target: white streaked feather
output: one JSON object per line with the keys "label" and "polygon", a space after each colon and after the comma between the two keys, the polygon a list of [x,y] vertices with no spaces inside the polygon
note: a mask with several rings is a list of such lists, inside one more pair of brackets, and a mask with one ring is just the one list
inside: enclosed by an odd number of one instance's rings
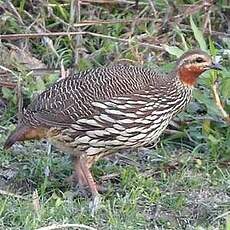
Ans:
{"label": "white streaked feather", "polygon": [[145,138],[147,134],[142,133],[137,135],[136,135],[128,139],[128,141],[135,141]]}
{"label": "white streaked feather", "polygon": [[107,121],[111,123],[116,123],[116,121],[107,115],[105,114],[100,114],[100,116],[99,117],[103,120]]}
{"label": "white streaked feather", "polygon": [[116,139],[120,141],[127,141],[128,139],[128,137],[123,136],[119,135],[121,136],[117,136]]}
{"label": "white streaked feather", "polygon": [[139,132],[145,128],[146,127],[141,126],[139,127],[133,127],[125,130],[125,132],[129,133],[138,132]]}
{"label": "white streaked feather", "polygon": [[132,104],[135,105],[143,105],[147,103],[144,101],[137,101],[129,100],[125,103],[131,104],[132,106]]}
{"label": "white streaked feather", "polygon": [[83,137],[76,138],[74,142],[75,144],[82,143],[86,143],[86,144],[92,139],[88,136],[81,136]]}
{"label": "white streaked feather", "polygon": [[87,131],[86,134],[91,137],[102,137],[106,135],[107,135],[111,134],[107,131],[105,130],[93,130],[91,131]]}
{"label": "white streaked feather", "polygon": [[109,132],[109,133],[118,134],[120,133],[120,131],[114,128],[106,128],[105,130]]}
{"label": "white streaked feather", "polygon": [[123,142],[118,140],[108,140],[110,141],[105,141],[105,145],[123,145]]}
{"label": "white streaked feather", "polygon": [[125,129],[126,128],[118,124],[114,124],[113,126],[116,130],[117,129],[121,131],[124,131]]}
{"label": "white streaked feather", "polygon": [[104,104],[100,102],[92,102],[92,104],[93,106],[98,107],[104,109],[108,108],[109,107]]}
{"label": "white streaked feather", "polygon": [[125,124],[128,123],[129,124],[135,122],[131,119],[120,119],[122,120],[117,120],[117,123],[121,124]]}
{"label": "white streaked feather", "polygon": [[86,154],[90,156],[90,155],[94,155],[98,154],[105,149],[103,148],[90,147],[86,150]]}
{"label": "white streaked feather", "polygon": [[80,125],[76,124],[72,124],[71,126],[75,131],[76,133],[76,130],[85,130],[83,129],[85,128]]}
{"label": "white streaked feather", "polygon": [[152,123],[152,121],[147,119],[144,119],[140,122],[143,124],[148,124]]}
{"label": "white streaked feather", "polygon": [[134,113],[124,113],[125,116],[132,118],[137,118],[137,115]]}
{"label": "white streaked feather", "polygon": [[124,113],[119,110],[110,109],[106,109],[105,112],[110,114],[119,115],[125,115],[125,113]]}
{"label": "white streaked feather", "polygon": [[99,127],[103,127],[103,126],[99,124],[96,120],[90,119],[86,119],[82,118],[84,119],[79,119],[78,122],[81,123],[85,124]]}

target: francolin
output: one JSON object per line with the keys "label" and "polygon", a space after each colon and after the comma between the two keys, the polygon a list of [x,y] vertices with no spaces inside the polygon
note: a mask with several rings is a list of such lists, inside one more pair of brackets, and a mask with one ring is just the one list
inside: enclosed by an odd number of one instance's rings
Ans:
{"label": "francolin", "polygon": [[96,208],[99,198],[99,194],[97,188],[90,171],[92,164],[101,157],[111,154],[123,149],[136,148],[149,145],[155,141],[161,134],[167,126],[172,118],[186,107],[191,99],[193,87],[196,83],[199,76],[208,69],[219,69],[218,65],[213,63],[209,55],[201,50],[193,50],[187,52],[180,57],[173,71],[168,74],[160,73],[150,69],[142,67],[129,65],[115,65],[110,67],[98,68],[89,70],[75,74],[54,84],[35,99],[31,103],[24,112],[22,120],[15,130],[8,138],[5,143],[4,148],[6,149],[12,146],[15,142],[20,141],[45,138],[53,144],[57,146],[62,150],[72,154],[74,159],[74,177],[78,184],[83,187],[87,186],[92,194],[94,208]]}

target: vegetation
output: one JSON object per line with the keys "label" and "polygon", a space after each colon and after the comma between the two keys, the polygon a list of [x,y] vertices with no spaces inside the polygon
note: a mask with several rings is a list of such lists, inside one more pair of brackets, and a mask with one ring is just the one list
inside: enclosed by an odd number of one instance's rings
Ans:
{"label": "vegetation", "polygon": [[[0,140],[1,147],[9,132],[14,129],[23,107],[27,106],[31,98],[62,77],[67,77],[68,73],[98,66],[108,65],[118,62],[130,62],[168,71],[172,68],[177,57],[189,48],[202,48],[222,61],[223,71],[219,73],[212,71],[205,74],[200,78],[197,88],[194,92],[194,99],[186,111],[180,114],[168,128],[156,148],[120,154],[98,161],[93,170],[96,180],[109,188],[103,196],[102,206],[96,215],[92,217],[89,211],[89,199],[77,195],[66,179],[71,173],[71,160],[69,155],[49,146],[44,142],[28,142],[16,145],[9,151],[0,150],[0,229],[36,229],[54,224],[82,224],[99,229],[230,229],[230,130],[229,125],[230,99],[230,57],[229,14],[228,1],[221,0],[215,1],[181,1],[140,0],[137,6],[134,1],[123,0],[41,1],[0,1]],[[10,34],[18,34],[14,40]],[[68,35],[68,31],[76,34]]]}

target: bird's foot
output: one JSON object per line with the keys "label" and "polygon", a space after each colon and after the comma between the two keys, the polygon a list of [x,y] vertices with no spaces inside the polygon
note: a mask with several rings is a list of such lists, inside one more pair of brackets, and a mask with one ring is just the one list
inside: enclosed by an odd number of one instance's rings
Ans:
{"label": "bird's foot", "polygon": [[[85,182],[81,180],[82,181],[78,180],[78,179],[75,174],[71,175],[70,177],[66,178],[66,180],[75,190],[76,188],[76,192],[79,192],[79,195],[83,195],[81,196],[85,197],[90,195],[90,191],[89,187]],[[100,193],[104,193],[108,191],[108,188],[105,186],[104,186],[101,184],[96,183],[96,187],[98,192]]]}

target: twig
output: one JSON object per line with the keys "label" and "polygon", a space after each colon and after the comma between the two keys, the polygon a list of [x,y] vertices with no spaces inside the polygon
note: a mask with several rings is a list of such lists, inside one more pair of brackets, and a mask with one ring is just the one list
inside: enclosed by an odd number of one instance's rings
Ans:
{"label": "twig", "polygon": [[215,31],[211,31],[211,32],[207,30],[206,31],[205,29],[204,34],[206,34],[214,36],[224,37],[228,37],[229,38],[230,37],[230,33],[227,33]]}
{"label": "twig", "polygon": [[[136,1],[120,0],[82,0],[81,3],[82,5],[85,4],[95,3],[100,4],[136,4]],[[52,7],[56,7],[57,5],[60,6],[68,6],[71,4],[69,3],[57,3],[59,4],[52,3],[47,4]],[[146,5],[149,3],[143,2],[139,2],[138,6],[139,5]]]}
{"label": "twig", "polygon": [[12,197],[21,199],[25,200],[29,200],[28,199],[20,195],[15,194],[10,192],[8,192],[4,190],[1,190],[0,188],[0,195],[4,195]]}
{"label": "twig", "polygon": [[75,0],[76,8],[75,15],[76,13],[76,22],[79,23],[80,23],[81,19],[81,9],[80,0]]}
{"label": "twig", "polygon": [[219,96],[218,91],[218,83],[219,82],[215,81],[212,87],[212,92],[213,90],[214,97],[216,104],[216,105],[219,109],[224,119],[229,123],[230,123],[230,117],[224,109],[222,105],[222,103]]}
{"label": "twig", "polygon": [[112,173],[110,174],[106,174],[108,175],[101,176],[100,181],[106,181],[111,180],[115,178],[119,177],[120,174],[118,173]]}
{"label": "twig", "polygon": [[[206,35],[216,36],[223,37],[230,37],[230,33],[221,32],[217,31],[210,31],[206,29],[206,30],[202,32]],[[192,32],[191,27],[187,25],[180,23],[180,28],[184,30],[182,31],[188,32]],[[171,25],[172,26],[174,26],[175,23]]]}
{"label": "twig", "polygon": [[212,33],[211,24],[210,13],[211,15],[212,10],[210,9],[209,8],[208,12],[205,13],[205,20],[203,24],[203,31],[208,30],[210,34]]}
{"label": "twig", "polygon": [[11,9],[18,19],[20,23],[20,24],[24,25],[23,21],[20,15],[13,4],[12,3],[11,1],[6,1],[6,2],[10,9]]}
{"label": "twig", "polygon": [[[81,9],[80,0],[73,0],[71,1],[70,14],[70,25],[71,27],[74,23],[75,21],[78,24],[80,24],[81,18]],[[75,37],[75,41],[73,45],[74,46],[73,49],[74,50],[73,54],[74,66],[78,66],[79,59],[80,53],[79,55],[79,50],[81,46],[82,42],[82,35],[76,35]],[[81,32],[81,30],[78,26],[77,31],[80,32]],[[69,26],[68,30],[70,28]]]}
{"label": "twig", "polygon": [[120,159],[121,161],[123,158],[123,162],[124,162],[129,165],[134,166],[138,168],[140,168],[140,164],[134,160],[125,155],[120,153],[116,153],[116,157],[117,155]]}
{"label": "twig", "polygon": [[169,129],[165,129],[164,132],[166,134],[183,134],[183,132],[177,130]]}
{"label": "twig", "polygon": [[[86,34],[91,35],[96,37],[100,37],[109,39],[117,41],[126,43],[130,44],[132,39],[128,39],[118,38],[107,35],[99,34],[91,32],[86,32]],[[141,46],[146,47],[153,48],[157,50],[162,50],[160,51],[166,50],[163,47],[147,43],[146,43],[135,41],[135,42]]]}
{"label": "twig", "polygon": [[4,87],[8,88],[13,89],[17,86],[17,84],[12,82],[1,82],[0,80],[0,87]]}
{"label": "twig", "polygon": [[[120,4],[135,4],[136,6],[136,1],[120,0],[82,0],[83,5],[85,3],[91,3],[106,4],[117,4],[115,3]],[[146,5],[149,3],[143,2],[139,2],[139,5]]]}
{"label": "twig", "polygon": [[18,118],[19,122],[21,121],[22,117],[23,104],[22,89],[21,81],[21,77],[19,75],[17,82],[17,87],[16,89],[17,93],[17,97],[18,113]]}
{"label": "twig", "polygon": [[15,77],[17,78],[18,77],[17,74],[16,74],[11,70],[1,65],[0,64],[0,69],[5,70],[3,71],[9,72]]}
{"label": "twig", "polygon": [[158,21],[160,21],[152,18],[145,17],[147,18],[141,18],[135,19],[137,18],[131,19],[124,19],[108,20],[83,20],[79,23],[75,23],[74,26],[77,27],[89,26],[93,25],[108,24],[115,24],[120,23],[124,24],[133,23],[135,21],[137,23],[145,22],[149,22],[154,20],[154,22]]}
{"label": "twig", "polygon": [[[120,42],[131,44],[131,39],[126,39],[114,37],[97,33],[83,31],[81,32],[53,32],[49,33],[45,32],[37,33],[16,34],[14,34],[0,35],[0,39],[15,40],[23,38],[37,38],[47,36],[47,37],[60,36],[82,35],[89,35],[97,37],[105,38],[113,40]],[[152,44],[135,41],[135,43],[141,46],[151,48],[162,51],[165,50],[162,46],[154,45]]]}
{"label": "twig", "polygon": [[89,230],[96,230],[98,229],[82,224],[62,224],[58,225],[52,225],[44,227],[42,227],[35,230],[54,230],[59,229],[70,228],[70,227],[79,229],[80,228],[86,229]]}
{"label": "twig", "polygon": [[214,222],[219,219],[223,218],[229,215],[230,213],[230,211],[228,211],[216,217],[213,221]]}

